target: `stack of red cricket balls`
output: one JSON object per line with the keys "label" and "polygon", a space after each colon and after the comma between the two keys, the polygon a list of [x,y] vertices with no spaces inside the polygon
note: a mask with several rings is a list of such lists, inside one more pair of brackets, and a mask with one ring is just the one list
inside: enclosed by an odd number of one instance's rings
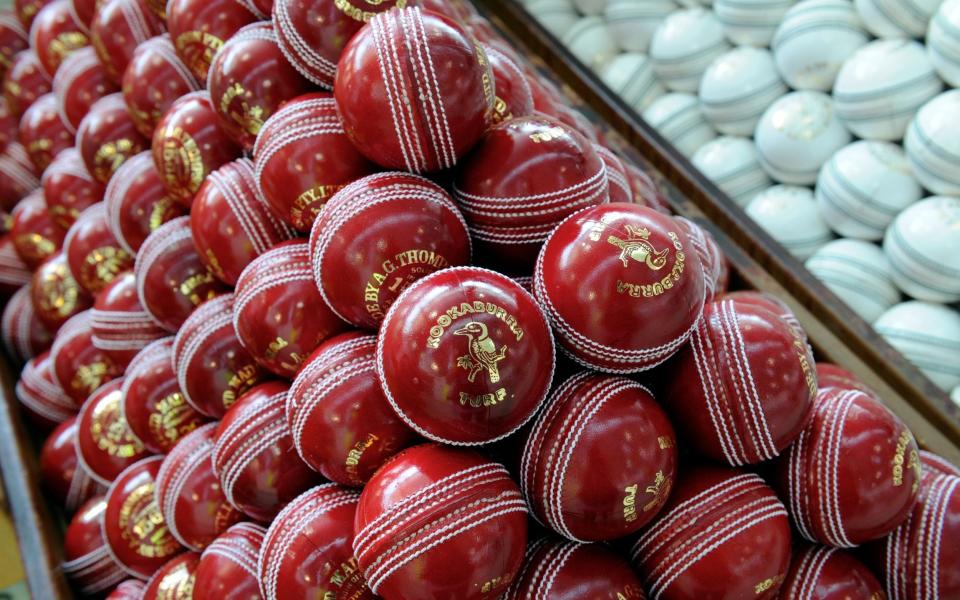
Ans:
{"label": "stack of red cricket balls", "polygon": [[4,341],[12,358],[26,362],[16,392],[28,417],[49,435],[41,453],[45,486],[73,518],[65,536],[63,569],[80,594],[110,598],[593,599],[881,598],[960,598],[960,471],[919,449],[910,432],[869,389],[837,366],[815,364],[805,334],[780,300],[755,292],[727,292],[727,263],[712,237],[692,221],[670,216],[651,178],[604,145],[603,137],[461,0],[126,0],[17,0],[17,15],[0,15],[4,95],[0,109],[0,205],[13,215],[0,243]]}

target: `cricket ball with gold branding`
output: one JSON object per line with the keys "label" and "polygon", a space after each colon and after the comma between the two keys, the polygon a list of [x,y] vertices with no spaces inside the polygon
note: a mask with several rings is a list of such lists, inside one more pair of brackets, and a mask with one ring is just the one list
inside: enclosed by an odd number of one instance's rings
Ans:
{"label": "cricket ball with gold branding", "polygon": [[807,546],[793,557],[790,568],[780,590],[779,600],[876,600],[885,598],[884,589],[867,567],[852,555],[842,550],[824,546]]}
{"label": "cricket ball with gold branding", "polygon": [[626,202],[628,203],[632,201],[632,195],[626,173],[623,163],[619,157],[605,146],[601,144],[593,144],[594,149],[605,165],[607,174],[609,198],[610,202]]}
{"label": "cricket ball with gold branding", "polygon": [[410,7],[376,14],[348,43],[338,63],[334,94],[346,132],[362,154],[383,167],[421,173],[452,168],[475,144],[491,122],[494,103],[493,75],[485,52],[462,27],[445,16]]}
{"label": "cricket ball with gold branding", "polygon": [[91,47],[85,47],[75,51],[64,60],[62,69],[59,69],[53,79],[53,92],[57,101],[57,108],[63,120],[67,123],[71,133],[75,133],[77,128],[94,103],[104,96],[117,91],[117,87],[108,77],[105,69],[97,57],[95,50]]}
{"label": "cricket ball with gold branding", "polygon": [[604,163],[588,141],[572,128],[541,114],[508,120],[489,129],[474,150],[459,167],[454,186],[454,195],[470,226],[470,230],[477,247],[477,255],[495,267],[523,275],[530,274],[541,246],[558,224],[570,214],[586,207],[608,202],[608,182]]}
{"label": "cricket ball with gold branding", "polygon": [[268,119],[264,124],[253,148],[257,185],[267,203],[285,222],[301,232],[309,232],[321,210],[334,194],[351,182],[375,171],[376,167],[358,152],[346,136],[332,97],[324,93],[312,93],[293,99]]}
{"label": "cricket ball with gold branding", "polygon": [[304,241],[292,240],[281,244],[258,257],[245,268],[238,279],[233,310],[233,328],[240,342],[259,364],[275,374],[292,380],[308,356],[321,342],[346,329],[348,325],[326,306],[314,282],[308,244]]}
{"label": "cricket ball with gold branding", "polygon": [[64,561],[60,567],[78,593],[86,597],[101,595],[122,581],[127,575],[109,553],[100,523],[106,510],[106,501],[105,496],[99,495],[88,500],[71,519],[64,535],[63,547]]}
{"label": "cricket ball with gold branding", "polygon": [[143,581],[135,579],[128,579],[122,582],[107,595],[105,600],[142,600],[145,586]]}
{"label": "cricket ball with gold branding", "polygon": [[261,526],[251,523],[245,522],[233,525],[204,549],[196,570],[193,600],[223,600],[227,598],[235,598],[239,600],[261,600],[261,595],[257,572],[258,559],[266,530]]}
{"label": "cricket ball with gold branding", "polygon": [[8,103],[10,111],[18,118],[38,97],[52,91],[52,77],[43,69],[36,54],[33,49],[27,49],[19,52],[14,56],[4,78],[3,89],[4,96]]}
{"label": "cricket ball with gold branding", "polygon": [[74,148],[69,148],[62,151],[45,170],[41,180],[45,201],[55,224],[65,233],[83,210],[103,199],[104,186],[89,173],[78,151]]}
{"label": "cricket ball with gold branding", "polygon": [[813,417],[778,465],[778,486],[782,496],[787,500],[793,521],[804,538],[837,547],[849,548],[887,535],[908,518],[916,503],[921,481],[921,465],[918,448],[912,434],[894,414],[876,399],[862,392],[831,388],[820,390],[814,405]]}
{"label": "cricket ball with gold branding", "polygon": [[29,268],[34,269],[61,249],[65,233],[56,225],[48,208],[42,189],[38,189],[23,198],[12,211],[11,235],[14,246],[19,256]]}
{"label": "cricket ball with gold branding", "polygon": [[31,297],[35,313],[51,332],[55,333],[67,319],[92,306],[92,299],[78,284],[71,274],[65,254],[61,251],[48,259],[35,270],[31,283]]}
{"label": "cricket ball with gold branding", "polygon": [[722,300],[733,300],[739,305],[751,305],[757,308],[764,309],[778,316],[794,329],[798,336],[807,340],[807,334],[790,307],[780,298],[771,293],[754,290],[740,290],[723,294],[717,299]]}
{"label": "cricket ball with gold branding", "polygon": [[155,572],[146,583],[142,598],[154,600],[189,600],[193,598],[196,571],[201,555],[197,552],[185,552],[171,559]]}
{"label": "cricket ball with gold branding", "polygon": [[812,406],[817,393],[817,381],[813,357],[806,340],[775,314],[762,308],[732,300],[722,300],[708,304],[686,347],[681,350],[670,366],[670,376],[665,378],[665,407],[673,416],[685,439],[703,456],[735,466],[758,463],[776,457],[797,437],[809,421]]}
{"label": "cricket ball with gold branding", "polygon": [[29,38],[28,33],[24,26],[17,18],[13,11],[8,8],[0,12],[0,79],[2,79],[10,65],[13,58],[17,53],[29,47]]}
{"label": "cricket ball with gold branding", "polygon": [[29,418],[31,423],[42,431],[50,431],[59,424],[76,415],[79,407],[62,389],[53,379],[52,368],[49,352],[44,352],[26,362],[15,387],[15,395]]}
{"label": "cricket ball with gold branding", "polygon": [[127,367],[122,388],[123,395],[122,412],[131,430],[149,451],[159,454],[167,453],[185,436],[208,420],[187,403],[177,382],[172,359],[173,336],[153,341],[137,354]]}
{"label": "cricket ball with gold branding", "polygon": [[287,598],[349,598],[359,600],[372,600],[376,598],[366,585],[353,555],[354,521],[360,492],[328,483],[312,488],[291,501],[275,518],[263,538],[261,554],[257,566],[262,592],[266,600],[279,600]]}
{"label": "cricket ball with gold branding", "polygon": [[141,135],[149,139],[153,136],[156,125],[175,101],[186,94],[202,88],[188,68],[178,56],[168,34],[161,34],[141,43],[136,47],[121,80],[123,95],[132,117]]}
{"label": "cricket ball with gold branding", "polygon": [[184,437],[166,456],[156,478],[156,496],[159,507],[172,535],[188,549],[200,551],[231,526],[241,520],[244,515],[227,502],[219,480],[213,471],[211,456],[213,452],[216,423],[210,423],[200,427]]}
{"label": "cricket ball with gold branding", "polygon": [[257,190],[253,162],[244,158],[229,163],[210,173],[193,200],[190,220],[194,243],[202,260],[217,277],[229,285],[235,285],[243,269],[258,256],[281,242],[294,237],[295,232],[276,217]]}
{"label": "cricket ball with gold branding", "polygon": [[632,204],[615,203],[588,208],[570,216],[550,234],[538,257],[534,277],[534,293],[551,320],[561,348],[578,363],[591,368],[614,373],[630,373],[650,369],[662,363],[684,346],[698,323],[704,304],[706,285],[700,260],[682,225],[673,219],[650,209]]}
{"label": "cricket ball with gold branding", "polygon": [[550,538],[542,538],[529,544],[522,569],[501,600],[525,600],[533,598],[576,598],[589,597],[623,600],[646,600],[641,582],[629,563],[623,557],[602,544],[586,544]]}
{"label": "cricket ball with gold branding", "polygon": [[35,168],[37,173],[42,173],[58,153],[74,145],[74,135],[70,128],[61,117],[57,109],[57,100],[53,93],[48,93],[40,97],[26,110],[21,118],[19,128],[19,140],[27,152]]}
{"label": "cricket ball with gold branding", "polygon": [[64,59],[72,52],[90,44],[85,25],[79,22],[73,13],[70,0],[54,0],[39,10],[30,27],[30,46],[36,53],[41,66],[49,77],[53,77]]}
{"label": "cricket ball with gold branding", "polygon": [[839,366],[831,363],[821,362],[816,362],[815,365],[818,378],[818,387],[822,389],[832,387],[849,390],[857,390],[868,394],[877,397],[876,393],[864,383],[854,374]]}
{"label": "cricket ball with gold branding", "polygon": [[357,332],[348,332],[332,338],[321,345],[305,363],[292,384],[285,409],[286,416],[297,451],[306,463],[330,480],[343,485],[362,486],[384,462],[416,439],[415,434],[391,408],[382,391],[376,375],[376,336]]}
{"label": "cricket ball with gold branding", "polygon": [[100,202],[85,209],[70,228],[64,240],[64,249],[71,272],[81,287],[92,295],[98,294],[118,276],[123,273],[132,270],[134,266],[134,257],[123,249],[111,231],[108,223],[105,204]]}
{"label": "cricket ball with gold branding", "polygon": [[340,317],[358,327],[376,329],[395,300],[412,283],[440,269],[469,264],[471,255],[470,238],[466,223],[448,193],[436,184],[418,175],[396,172],[369,175],[345,187],[330,200],[314,224],[310,239],[310,251],[315,281],[327,305]]}
{"label": "cricket ball with gold branding", "polygon": [[18,142],[9,143],[4,152],[0,156],[0,209],[8,212],[12,210],[20,199],[39,187],[39,181],[35,165],[31,161],[26,149]]}
{"label": "cricket ball with gold branding", "polygon": [[28,265],[22,260],[17,252],[11,234],[0,235],[0,295],[5,301],[22,287],[30,283],[33,275]]}
{"label": "cricket ball with gold branding", "polygon": [[170,533],[161,513],[155,495],[156,477],[164,457],[154,456],[138,461],[122,472],[111,485],[106,497],[108,505],[103,516],[102,529],[111,555],[129,575],[145,581],[169,560],[184,549]]}
{"label": "cricket ball with gold branding", "polygon": [[525,75],[512,57],[498,46],[484,44],[483,47],[492,70],[496,95],[494,106],[493,121],[499,123],[513,118],[531,115],[534,111],[532,91]]}
{"label": "cricket ball with gold branding", "polygon": [[[18,115],[14,114],[9,103],[4,96],[0,96],[0,153],[4,152],[10,143],[17,139],[19,126]],[[3,65],[0,65],[1,70]]]}
{"label": "cricket ball with gold branding", "polygon": [[361,493],[354,523],[353,551],[361,571],[373,592],[386,600],[422,597],[447,597],[469,600],[500,597],[520,570],[527,540],[527,509],[519,489],[503,466],[470,451],[431,444],[424,444],[404,450],[379,469]]}
{"label": "cricket ball with gold branding", "polygon": [[546,317],[531,295],[507,276],[475,267],[451,267],[427,276],[410,285],[391,306],[379,331],[377,350],[378,375],[387,399],[399,416],[418,433],[432,440],[457,445],[474,445],[497,441],[515,432],[534,416],[549,391],[555,360],[553,340]]}
{"label": "cricket ball with gold branding", "polygon": [[223,44],[245,25],[267,18],[248,3],[235,0],[169,0],[166,6],[166,24],[177,54],[199,82],[205,83],[212,60]]}
{"label": "cricket ball with gold branding", "polygon": [[201,259],[194,246],[189,215],[173,219],[159,227],[148,236],[138,251],[135,266],[138,294],[141,304],[156,322],[171,332],[176,332],[196,307],[228,289],[224,284],[214,277]]}
{"label": "cricket ball with gold branding", "polygon": [[108,355],[93,345],[92,310],[86,310],[70,318],[58,331],[51,348],[52,372],[54,381],[73,399],[77,406],[83,404],[90,394],[107,382],[123,374],[123,367],[114,362]]}
{"label": "cricket ball with gold branding", "polygon": [[166,330],[155,323],[141,305],[137,293],[135,274],[128,270],[116,278],[97,295],[91,314],[92,344],[98,349],[102,351],[120,368],[126,369],[134,357],[145,347],[152,342],[167,335]]}
{"label": "cricket ball with gold branding", "polygon": [[3,311],[0,327],[4,346],[9,356],[19,363],[23,363],[49,348],[53,340],[53,335],[43,322],[36,318],[31,299],[29,285],[24,285],[9,299]]}
{"label": "cricket ball with gold branding", "polygon": [[128,254],[135,255],[149,234],[168,221],[186,214],[187,210],[165,190],[163,181],[152,160],[151,153],[145,151],[130,158],[120,167],[108,183],[104,196],[104,202],[109,228],[119,244]]}
{"label": "cricket ball with gold branding", "polygon": [[80,411],[78,418],[78,427],[76,439],[78,459],[82,467],[96,482],[106,486],[111,484],[123,470],[150,454],[132,434],[123,417],[121,410],[122,392],[122,380],[114,379],[97,389],[86,401]]}
{"label": "cricket ball with gold branding", "polygon": [[283,382],[271,381],[257,386],[245,393],[225,415],[218,425],[212,459],[213,469],[219,478],[227,501],[255,520],[269,522],[290,501],[321,479],[305,464],[296,452],[284,414],[284,409],[289,386]]}
{"label": "cricket ball with gold branding", "polygon": [[584,371],[569,378],[555,389],[532,427],[522,452],[520,483],[531,510],[537,520],[567,538],[577,541],[607,540],[625,536],[640,530],[658,514],[669,497],[677,472],[676,438],[672,426],[648,389],[629,379]]}
{"label": "cricket ball with gold branding", "polygon": [[631,548],[632,562],[642,575],[649,597],[667,600],[682,600],[706,593],[715,600],[735,600],[744,598],[775,599],[789,568],[791,552],[791,530],[786,510],[771,488],[757,475],[721,467],[698,466],[684,469],[660,518],[640,534]]}
{"label": "cricket ball with gold branding", "polygon": [[102,490],[98,485],[79,465],[75,440],[78,429],[77,418],[74,416],[61,423],[44,441],[40,454],[40,466],[45,490],[50,493],[54,501],[71,514],[90,498]]}
{"label": "cricket ball with gold branding", "polygon": [[[726,258],[713,237],[707,230],[691,220],[679,216],[674,219],[683,226],[700,260],[704,272],[706,289],[706,301],[710,302],[726,292],[729,282],[729,266]],[[805,332],[802,337],[806,338]]]}
{"label": "cricket ball with gold branding", "polygon": [[282,55],[272,24],[261,22],[245,26],[228,39],[214,57],[205,82],[221,125],[231,137],[249,151],[265,121],[286,102],[311,90],[311,85]]}
{"label": "cricket ball with gold branding", "polygon": [[140,135],[128,111],[121,93],[115,93],[103,97],[93,104],[79,125],[76,136],[78,149],[88,170],[97,181],[105,185],[124,161],[148,148],[151,142]]}
{"label": "cricket ball with gold branding", "polygon": [[221,418],[234,403],[247,391],[267,378],[268,374],[243,347],[233,328],[234,293],[226,293],[206,302],[189,316],[177,333],[173,348],[173,362],[180,388],[188,404],[208,417]]}
{"label": "cricket ball with gold branding", "polygon": [[143,0],[101,0],[98,4],[90,29],[91,43],[108,76],[115,84],[120,85],[125,71],[133,56],[138,45],[165,31],[164,23],[148,8]]}
{"label": "cricket ball with gold branding", "polygon": [[189,210],[194,196],[210,173],[225,164],[240,157],[242,150],[239,145],[235,144],[219,125],[209,93],[204,90],[186,94],[174,101],[155,127],[152,140],[152,153],[154,162],[168,192]]}

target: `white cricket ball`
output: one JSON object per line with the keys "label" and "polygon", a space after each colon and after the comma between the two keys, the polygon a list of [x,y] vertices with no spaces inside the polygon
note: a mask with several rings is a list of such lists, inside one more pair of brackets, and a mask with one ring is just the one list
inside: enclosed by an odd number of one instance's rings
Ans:
{"label": "white cricket ball", "polygon": [[922,371],[939,387],[948,391],[960,385],[960,312],[940,304],[918,301],[908,301],[896,305],[883,314],[874,324],[876,331]]}
{"label": "white cricket ball", "polygon": [[901,299],[899,291],[892,281],[888,262],[880,247],[872,243],[860,240],[848,239],[840,239],[828,243],[816,251],[805,263],[809,271],[820,280],[855,312],[868,323],[872,323]]}
{"label": "white cricket ball", "polygon": [[942,0],[855,0],[855,6],[865,26],[871,33],[880,38],[920,38],[925,34],[929,20],[937,9]]}
{"label": "white cricket ball", "polygon": [[907,294],[917,299],[945,303],[960,301],[960,199],[943,196],[935,196],[914,204],[899,214],[887,230],[884,240],[884,249],[891,264],[894,282]]}
{"label": "white cricket ball", "polygon": [[564,34],[562,40],[574,56],[594,71],[599,72],[618,54],[619,50],[602,17],[593,15],[581,18]]}
{"label": "white cricket ball", "polygon": [[926,40],[926,46],[931,62],[941,78],[954,87],[960,87],[960,0],[946,0],[940,7],[930,22]]}
{"label": "white cricket ball", "polygon": [[637,111],[641,112],[658,98],[664,95],[666,91],[656,78],[650,61],[646,55],[632,52],[628,52],[618,56],[605,67],[601,76],[606,85]]}
{"label": "white cricket ball", "polygon": [[706,176],[717,185],[740,206],[744,207],[760,192],[771,186],[772,182],[760,164],[753,141],[747,138],[724,136],[707,143],[697,150],[692,159],[693,164]]}
{"label": "white cricket ball", "polygon": [[561,38],[579,21],[579,16],[575,8],[570,0],[530,0],[526,4],[527,11],[550,32],[557,38]]}
{"label": "white cricket ball", "polygon": [[671,0],[608,0],[604,15],[607,22],[608,27],[615,40],[622,49],[629,52],[647,52],[654,33],[664,19],[679,7]]}
{"label": "white cricket ball", "polygon": [[607,5],[607,0],[573,0],[575,6],[582,14],[590,16],[595,15],[599,15],[603,13]]}
{"label": "white cricket ball", "polygon": [[742,46],[729,51],[714,60],[704,73],[699,89],[699,97],[704,115],[719,132],[729,135],[751,136],[764,111],[777,99],[789,92],[777,70],[771,53],[765,49]]}
{"label": "white cricket ball", "polygon": [[932,99],[920,109],[908,129],[905,141],[905,148],[909,162],[917,179],[927,189],[936,194],[960,196],[960,90],[950,90]]}
{"label": "white cricket ball", "polygon": [[784,16],[797,0],[715,0],[714,10],[719,20],[723,23],[723,27],[726,37],[735,44],[762,47],[769,46],[777,28]]}
{"label": "white cricket ball", "polygon": [[693,94],[669,93],[655,100],[642,114],[644,119],[679,150],[685,156],[690,157],[702,146],[716,137],[716,133],[701,113],[698,100]]}
{"label": "white cricket ball", "polygon": [[696,92],[703,74],[713,60],[727,51],[731,47],[724,36],[721,23],[712,12],[703,8],[691,8],[675,12],[666,19],[655,32],[650,45],[650,55],[655,73],[669,90],[681,92]]}
{"label": "white cricket ball", "polygon": [[756,196],[746,207],[746,213],[762,228],[799,260],[805,260],[832,239],[832,235],[828,227],[821,217],[812,192],[809,188],[786,185],[778,185],[767,189]]}

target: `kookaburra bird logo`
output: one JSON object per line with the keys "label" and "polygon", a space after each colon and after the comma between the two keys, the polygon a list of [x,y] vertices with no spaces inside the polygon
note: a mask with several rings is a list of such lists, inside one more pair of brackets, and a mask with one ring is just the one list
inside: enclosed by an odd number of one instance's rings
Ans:
{"label": "kookaburra bird logo", "polygon": [[621,249],[619,257],[625,267],[629,266],[629,258],[644,263],[652,270],[658,270],[665,266],[669,249],[665,249],[658,252],[649,241],[650,231],[644,227],[638,227],[634,225],[626,225],[627,236],[625,240],[613,235],[608,235],[607,242]]}
{"label": "kookaburra bird logo", "polygon": [[468,354],[458,357],[456,364],[468,371],[468,381],[473,383],[478,373],[485,370],[488,374],[491,383],[497,383],[501,380],[497,364],[506,357],[507,348],[504,344],[498,351],[494,340],[489,337],[487,326],[483,323],[472,321],[452,333],[468,337]]}

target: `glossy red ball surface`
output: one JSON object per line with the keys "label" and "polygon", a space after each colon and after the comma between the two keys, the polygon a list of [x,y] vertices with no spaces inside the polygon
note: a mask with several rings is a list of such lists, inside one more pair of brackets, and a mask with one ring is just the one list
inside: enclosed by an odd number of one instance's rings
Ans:
{"label": "glossy red ball surface", "polygon": [[152,160],[150,152],[143,152],[130,158],[120,166],[108,184],[104,196],[104,202],[109,228],[121,248],[131,255],[135,255],[149,234],[165,223],[187,213],[186,209],[166,191],[163,181]]}
{"label": "glossy red ball surface", "polygon": [[874,600],[886,597],[883,588],[867,567],[852,555],[839,549],[822,546],[810,546],[795,554],[791,562],[790,569],[782,585],[779,600]]}
{"label": "glossy red ball surface", "polygon": [[4,346],[11,358],[22,363],[48,349],[53,342],[53,333],[36,317],[31,299],[29,285],[25,285],[11,296],[3,310],[0,328]]}
{"label": "glossy red ball surface", "polygon": [[229,598],[239,600],[261,600],[261,596],[257,573],[258,558],[266,529],[252,523],[238,523],[216,538],[203,552],[196,570],[193,600],[223,600]]}
{"label": "glossy red ball surface", "polygon": [[90,41],[85,26],[77,20],[73,13],[70,0],[54,0],[39,10],[31,25],[29,34],[31,47],[36,53],[40,64],[49,77],[53,77],[64,59],[75,50],[89,45]]}
{"label": "glossy red ball surface", "polygon": [[863,392],[876,397],[876,393],[864,383],[855,375],[840,366],[830,363],[819,362],[815,363],[818,379],[818,387],[823,388],[834,387],[847,390],[855,390]]}
{"label": "glossy red ball surface", "polygon": [[249,4],[232,0],[170,0],[166,6],[166,21],[168,30],[178,54],[199,82],[205,83],[213,57],[226,41],[244,26],[266,17],[251,11]]}
{"label": "glossy red ball surface", "polygon": [[100,522],[106,510],[106,499],[102,496],[96,496],[85,503],[72,518],[65,532],[63,546],[64,560],[62,570],[78,592],[85,597],[96,596],[112,588],[127,576],[118,563],[111,557],[101,530]]}
{"label": "glossy red ball surface", "polygon": [[337,193],[328,203],[314,224],[310,239],[310,251],[315,282],[328,306],[343,319],[358,327],[376,329],[397,297],[414,282],[440,269],[469,264],[471,252],[470,240],[466,223],[447,192],[432,182],[416,175],[395,172],[372,175],[358,180]]}
{"label": "glossy red ball surface", "polygon": [[355,517],[353,549],[360,568],[373,592],[387,600],[421,597],[474,599],[497,597],[508,587],[520,569],[527,540],[526,506],[519,489],[503,466],[469,451],[428,444],[407,449],[396,456],[379,470],[363,489]]}
{"label": "glossy red ball surface", "polygon": [[302,461],[295,449],[284,415],[284,408],[289,387],[284,383],[274,381],[261,384],[248,391],[230,408],[217,427],[215,445],[212,456],[213,469],[219,478],[227,500],[253,519],[268,522],[288,503],[301,493],[319,481],[319,477]]}
{"label": "glossy red ball surface", "polygon": [[12,210],[20,199],[39,187],[39,182],[36,169],[24,147],[19,143],[15,142],[8,145],[6,149],[0,156],[0,209],[8,212]]}
{"label": "glossy red ball surface", "polygon": [[[705,277],[706,295],[706,301],[710,302],[726,292],[729,283],[730,271],[728,261],[711,233],[696,223],[683,217],[676,217],[675,220],[683,226],[701,262]],[[796,327],[800,332],[801,336],[806,340],[806,335],[797,322]],[[796,321],[794,317],[791,326]]]}
{"label": "glossy red ball surface", "polygon": [[4,79],[4,95],[13,114],[19,117],[38,97],[52,91],[52,77],[43,69],[35,52],[30,48],[17,53],[13,58]]}
{"label": "glossy red ball surface", "polygon": [[102,0],[99,4],[90,28],[92,44],[110,79],[119,86],[126,69],[131,60],[138,45],[165,31],[164,24],[147,6],[144,0]]}
{"label": "glossy red ball surface", "polygon": [[153,136],[156,125],[175,101],[186,94],[202,88],[187,67],[178,56],[168,34],[162,34],[138,44],[122,76],[122,87],[124,98],[139,132],[148,139]]}
{"label": "glossy red ball surface", "polygon": [[384,462],[416,439],[415,434],[392,409],[384,396],[376,375],[376,336],[354,331],[332,338],[321,345],[304,364],[290,390],[285,410],[286,416],[297,451],[306,463],[332,481],[347,486],[362,486]]}
{"label": "glossy red ball surface", "polygon": [[582,365],[614,373],[628,373],[649,369],[660,364],[680,349],[689,338],[702,312],[705,295],[704,275],[699,258],[680,224],[671,218],[644,207],[619,203],[598,206],[581,211],[565,220],[550,236],[539,255],[534,278],[535,295],[549,316],[561,347],[569,356]]}
{"label": "glossy red ball surface", "polygon": [[17,253],[29,268],[34,269],[62,248],[65,232],[56,225],[48,208],[42,189],[38,189],[22,199],[12,211],[11,237]]}
{"label": "glossy red ball surface", "polygon": [[108,78],[106,70],[97,57],[95,50],[91,47],[85,47],[75,51],[64,60],[63,68],[58,70],[53,80],[53,92],[57,99],[60,115],[74,133],[93,104],[102,97],[117,91],[117,86]]}
{"label": "glossy red ball surface", "polygon": [[553,339],[545,316],[530,294],[506,276],[473,267],[455,267],[433,273],[409,286],[392,306],[380,329],[377,348],[378,375],[387,399],[404,421],[420,434],[432,440],[463,445],[481,444],[504,438],[517,430],[532,417],[545,398],[550,385],[555,360]]}
{"label": "glossy red ball surface", "polygon": [[102,485],[110,485],[124,469],[149,455],[141,443],[133,437],[121,413],[122,389],[122,380],[116,379],[105,384],[89,397],[81,409],[78,419],[77,441],[78,457],[82,468],[96,481]]}
{"label": "glossy red ball surface", "polygon": [[110,229],[104,203],[100,202],[85,209],[69,229],[64,240],[64,250],[72,274],[80,286],[90,294],[98,294],[118,276],[133,269],[134,265],[134,257],[122,248]]}
{"label": "glossy red ball surface", "polygon": [[115,92],[95,102],[81,122],[77,132],[77,147],[88,170],[97,180],[105,185],[124,161],[148,148],[151,143],[140,135],[126,107],[122,94]]}
{"label": "glossy red ball surface", "polygon": [[258,188],[269,205],[288,224],[302,232],[309,232],[315,220],[331,197],[349,183],[373,172],[377,168],[358,152],[346,136],[332,97],[322,92],[302,96],[290,101],[264,123],[253,150]]}
{"label": "glossy red ball surface", "polygon": [[85,209],[103,199],[104,186],[89,173],[77,149],[66,149],[60,153],[48,167],[42,176],[42,185],[47,206],[55,223],[65,233]]}
{"label": "glossy red ball surface", "polygon": [[771,293],[752,290],[741,290],[722,294],[720,300],[733,300],[739,305],[747,305],[766,310],[778,316],[795,330],[798,336],[806,339],[807,335],[802,326],[790,307],[780,298]]}
{"label": "glossy red ball surface", "polygon": [[4,152],[9,144],[17,139],[19,123],[18,116],[13,111],[6,97],[0,96],[0,153]]}
{"label": "glossy red ball surface", "polygon": [[92,344],[104,353],[116,364],[125,370],[135,355],[152,342],[167,335],[166,330],[155,323],[141,305],[137,293],[135,277],[131,270],[119,275],[97,295],[91,315]]}
{"label": "glossy red ball surface", "polygon": [[182,547],[170,533],[160,511],[155,496],[155,480],[163,458],[155,455],[136,462],[124,471],[111,486],[107,494],[107,506],[103,519],[103,533],[112,555],[129,575],[145,581],[175,555],[183,551]]}
{"label": "glossy red ball surface", "polygon": [[197,306],[223,292],[227,289],[207,268],[195,250],[190,225],[190,217],[184,216],[172,220],[158,228],[148,236],[138,251],[135,266],[139,298],[142,305],[155,321],[169,331],[176,332]]}
{"label": "glossy red ball surface", "polygon": [[79,465],[75,443],[78,426],[76,417],[71,417],[56,427],[44,442],[40,452],[40,466],[45,491],[49,493],[52,499],[68,513],[72,513],[93,496],[103,491],[98,485]]}
{"label": "glossy red ball surface", "polygon": [[129,579],[122,582],[107,595],[105,600],[142,600],[145,587],[144,582],[136,579]]}
{"label": "glossy red ball surface", "polygon": [[29,34],[12,10],[4,9],[0,14],[0,79],[4,76],[14,57],[17,53],[29,47]]}
{"label": "glossy red ball surface", "polygon": [[41,9],[53,0],[14,0],[12,4],[17,18],[25,29],[29,32],[32,23],[37,14]]}
{"label": "glossy red ball surface", "polygon": [[267,599],[340,597],[361,600],[372,600],[376,598],[366,585],[353,555],[352,543],[354,538],[353,525],[360,493],[332,484],[325,484],[313,488],[294,499],[277,515],[264,536],[258,570],[262,592]]}
{"label": "glossy red ball surface", "polygon": [[258,257],[245,268],[237,282],[233,316],[234,331],[243,346],[260,365],[279,376],[292,379],[310,354],[320,343],[334,335],[347,329],[348,325],[328,308],[314,283],[308,245],[305,241],[293,240],[281,244]]}
{"label": "glossy red ball surface", "polygon": [[773,491],[756,475],[718,467],[685,468],[678,480],[671,498],[660,519],[642,533],[632,547],[631,554],[652,598],[675,600],[704,596],[719,600],[749,598],[774,599],[789,567],[791,550],[791,534],[786,510]]}
{"label": "glossy red ball surface", "polygon": [[167,455],[156,478],[156,495],[160,510],[171,533],[180,543],[191,550],[200,551],[231,526],[242,519],[243,514],[227,501],[218,478],[214,473],[211,458],[214,446],[216,422],[202,426],[185,436]]}
{"label": "glossy red ball surface", "polygon": [[5,299],[13,295],[22,287],[31,283],[32,274],[28,265],[22,260],[17,252],[11,234],[4,234],[0,239],[0,295]]}
{"label": "glossy red ball surface", "polygon": [[92,299],[78,284],[71,274],[64,254],[60,251],[38,267],[34,273],[31,284],[31,297],[35,313],[51,332],[56,332],[67,319],[92,305]]}
{"label": "glossy red ball surface", "polygon": [[53,364],[53,379],[74,401],[78,406],[84,403],[88,396],[107,382],[121,375],[124,369],[112,360],[106,353],[94,346],[91,325],[93,311],[87,310],[72,317],[59,329],[54,340],[50,353]]}
{"label": "glossy red ball surface", "polygon": [[608,180],[609,198],[611,202],[632,202],[632,193],[626,175],[625,168],[620,158],[610,150],[601,144],[593,144],[594,149],[605,165]]}
{"label": "glossy red ball surface", "polygon": [[919,453],[925,480],[929,475],[948,475],[956,477],[960,477],[960,467],[941,456],[925,450],[920,450]]}
{"label": "glossy red ball surface", "polygon": [[71,0],[71,5],[73,13],[77,21],[82,24],[88,29],[92,23],[96,10],[98,4],[97,0]]}
{"label": "glossy red ball surface", "polygon": [[624,558],[605,546],[598,544],[584,544],[547,538],[529,544],[523,567],[502,600],[518,600],[534,598],[553,598],[565,600],[579,598],[598,598],[622,600],[646,600],[641,582],[629,563]]}
{"label": "glossy red ball surface", "polygon": [[413,7],[376,14],[348,43],[338,63],[334,93],[346,132],[360,152],[382,166],[414,172],[436,171],[453,167],[478,140],[491,121],[494,102],[493,76],[486,55],[463,28],[445,17]]}
{"label": "glossy red ball surface", "polygon": [[53,93],[48,93],[36,100],[24,113],[20,121],[19,134],[19,140],[26,150],[35,168],[37,173],[42,173],[58,153],[74,145],[74,137],[70,127],[65,123],[57,109],[57,100]]}
{"label": "glossy red ball surface", "polygon": [[196,571],[200,558],[200,554],[196,552],[185,552],[171,559],[155,572],[147,582],[143,594],[143,599],[160,600],[187,600],[193,597],[194,582]]}
{"label": "glossy red ball surface", "polygon": [[921,476],[921,466],[917,446],[911,433],[895,415],[877,400],[863,392],[828,388],[820,391],[816,400],[812,419],[779,464],[778,483],[781,494],[787,500],[794,523],[805,538],[837,547],[852,547],[887,535],[908,518],[917,500]]}
{"label": "glossy red ball surface", "polygon": [[454,186],[454,194],[468,222],[477,247],[477,255],[493,267],[524,275],[530,274],[540,248],[557,225],[567,216],[585,207],[608,202],[608,182],[603,162],[587,140],[573,129],[552,119],[534,115],[510,120],[488,129],[472,153],[459,166]]}
{"label": "glossy red ball surface", "polygon": [[673,213],[665,196],[662,185],[655,180],[648,172],[625,160],[624,165],[627,178],[633,193],[632,198],[633,203],[648,207],[668,215]]}
{"label": "glossy red ball surface", "polygon": [[79,407],[62,389],[53,379],[52,368],[49,352],[44,352],[25,363],[15,387],[15,395],[32,423],[41,431],[51,431],[59,424],[76,415]]}
{"label": "glossy red ball surface", "polygon": [[493,121],[498,123],[518,117],[530,115],[534,112],[534,108],[532,92],[526,77],[511,55],[496,46],[485,44],[483,48],[491,67],[496,95],[494,106]]}

